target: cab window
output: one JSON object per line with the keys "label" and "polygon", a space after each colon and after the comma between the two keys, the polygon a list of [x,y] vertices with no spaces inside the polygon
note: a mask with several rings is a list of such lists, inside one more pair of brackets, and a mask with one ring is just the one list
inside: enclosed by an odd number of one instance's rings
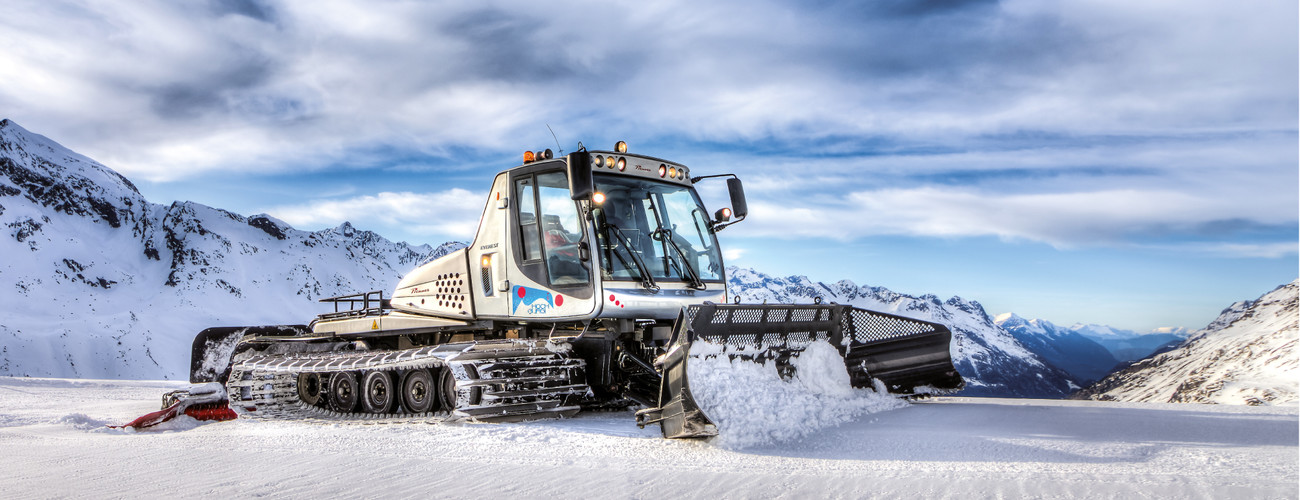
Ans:
{"label": "cab window", "polygon": [[581,259],[582,227],[576,203],[571,199],[566,175],[562,172],[550,172],[522,178],[516,181],[519,204],[519,219],[522,248],[526,260],[544,259],[547,278],[552,285],[559,286],[588,284],[590,280],[589,272],[585,262]]}

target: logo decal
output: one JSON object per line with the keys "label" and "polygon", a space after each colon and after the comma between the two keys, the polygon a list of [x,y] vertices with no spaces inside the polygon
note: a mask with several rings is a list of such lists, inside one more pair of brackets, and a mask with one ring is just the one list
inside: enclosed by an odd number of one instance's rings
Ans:
{"label": "logo decal", "polygon": [[554,307],[563,306],[563,296],[539,289],[521,286],[515,286],[512,298],[512,309],[516,314],[520,313],[520,307],[527,306],[527,314],[546,314]]}

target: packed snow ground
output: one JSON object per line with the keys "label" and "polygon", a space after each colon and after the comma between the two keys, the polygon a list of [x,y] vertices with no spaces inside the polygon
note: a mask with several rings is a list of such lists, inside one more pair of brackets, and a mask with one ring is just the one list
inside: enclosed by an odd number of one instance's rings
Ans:
{"label": "packed snow ground", "polygon": [[156,409],[162,392],[184,385],[173,382],[150,382],[0,378],[0,455],[7,457],[0,490],[8,498],[89,497],[190,497],[269,496],[281,498],[328,497],[556,497],[611,498],[734,497],[836,498],[889,497],[938,498],[1005,497],[1222,498],[1296,498],[1298,481],[1297,408],[964,398],[947,398],[871,413],[784,443],[736,448],[709,441],[663,440],[655,428],[637,429],[630,412],[589,413],[571,419],[509,424],[346,423],[237,421],[201,424],[187,419],[158,431],[132,432],[104,428]]}

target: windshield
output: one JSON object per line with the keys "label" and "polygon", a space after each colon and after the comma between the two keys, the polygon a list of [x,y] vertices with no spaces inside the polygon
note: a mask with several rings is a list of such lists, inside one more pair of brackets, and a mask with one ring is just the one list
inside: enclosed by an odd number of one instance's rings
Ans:
{"label": "windshield", "polygon": [[642,272],[636,268],[644,264],[646,273],[655,280],[691,281],[691,274],[697,274],[702,281],[719,281],[721,277],[721,260],[714,236],[710,233],[706,214],[694,191],[688,186],[663,183],[640,178],[596,174],[594,178],[596,191],[605,194],[605,202],[596,209],[597,236],[601,255],[600,261],[603,279],[642,280]]}

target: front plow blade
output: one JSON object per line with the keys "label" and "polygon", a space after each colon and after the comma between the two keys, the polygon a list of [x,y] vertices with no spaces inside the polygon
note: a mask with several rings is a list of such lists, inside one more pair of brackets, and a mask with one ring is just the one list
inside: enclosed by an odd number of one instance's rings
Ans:
{"label": "front plow blade", "polygon": [[658,361],[663,376],[658,407],[640,411],[637,415],[638,425],[659,423],[667,438],[706,437],[716,435],[717,429],[691,395],[687,371],[692,344],[704,341],[718,348],[708,351],[725,353],[732,358],[764,363],[772,362],[785,379],[795,370],[789,362],[815,341],[825,341],[836,348],[843,357],[851,385],[857,388],[875,388],[873,380],[879,380],[890,394],[922,395],[956,392],[965,384],[953,365],[949,350],[951,331],[943,325],[844,305],[733,305],[705,304],[684,308],[677,322],[668,353]]}

